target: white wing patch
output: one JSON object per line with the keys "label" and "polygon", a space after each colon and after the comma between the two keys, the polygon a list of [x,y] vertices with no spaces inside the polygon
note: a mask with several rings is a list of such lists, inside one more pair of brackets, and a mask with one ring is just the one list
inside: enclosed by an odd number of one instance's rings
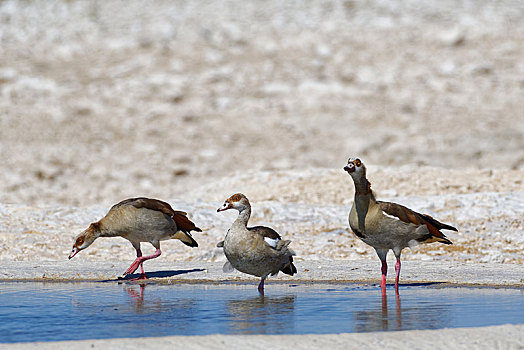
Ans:
{"label": "white wing patch", "polygon": [[278,238],[274,239],[268,238],[270,237],[264,237],[265,242],[269,245],[274,248],[276,248],[279,240]]}
{"label": "white wing patch", "polygon": [[385,216],[398,221],[399,220],[401,220],[397,217],[392,215],[390,215],[384,211],[382,211],[382,214]]}

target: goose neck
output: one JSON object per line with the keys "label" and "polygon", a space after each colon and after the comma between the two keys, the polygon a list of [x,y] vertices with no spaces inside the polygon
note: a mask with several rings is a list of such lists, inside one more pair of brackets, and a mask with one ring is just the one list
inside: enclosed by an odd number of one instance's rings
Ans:
{"label": "goose neck", "polygon": [[244,227],[247,227],[247,224],[249,220],[251,213],[251,209],[250,207],[246,207],[243,209],[239,210],[239,214],[234,224],[236,225],[240,225]]}

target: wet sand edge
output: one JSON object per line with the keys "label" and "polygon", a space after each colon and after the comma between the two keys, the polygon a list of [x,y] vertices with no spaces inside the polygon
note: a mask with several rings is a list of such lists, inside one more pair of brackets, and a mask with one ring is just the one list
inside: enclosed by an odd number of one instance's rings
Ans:
{"label": "wet sand edge", "polygon": [[[409,261],[404,264],[400,281],[401,285],[420,284],[434,284],[456,286],[489,287],[509,287],[520,288],[524,287],[524,276],[522,276],[522,266],[518,264],[476,263],[462,263],[434,260],[436,261]],[[31,281],[48,282],[110,282],[127,283],[136,275],[131,275],[123,278],[121,274],[127,267],[127,263],[119,261],[114,263],[85,261],[44,261],[40,262],[0,261],[2,268],[0,275],[0,282],[27,282]],[[378,262],[370,260],[314,260],[314,261],[297,261],[298,274],[291,276],[281,274],[267,279],[268,284],[347,283],[356,283],[375,284],[380,282],[380,271]],[[148,283],[167,284],[185,283],[189,284],[200,283],[254,283],[259,279],[239,272],[227,273],[222,272],[223,262],[183,261],[178,263],[150,262],[145,268],[149,278]],[[388,283],[393,283],[394,272],[390,271]]]}
{"label": "wet sand edge", "polygon": [[0,349],[26,349],[30,348],[47,349],[63,349],[67,348],[84,349],[102,348],[106,349],[141,348],[170,349],[174,348],[193,349],[216,349],[251,348],[255,349],[272,348],[283,348],[317,349],[321,348],[340,349],[382,348],[387,345],[388,350],[412,348],[425,349],[470,349],[521,348],[524,344],[524,324],[470,328],[464,328],[387,332],[329,334],[283,335],[223,335],[219,334],[203,336],[176,336],[152,338],[124,338],[93,340],[0,344]]}

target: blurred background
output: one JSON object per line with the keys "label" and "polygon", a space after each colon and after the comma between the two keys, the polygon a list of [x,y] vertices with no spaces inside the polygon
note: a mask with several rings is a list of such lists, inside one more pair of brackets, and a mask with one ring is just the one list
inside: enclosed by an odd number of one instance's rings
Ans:
{"label": "blurred background", "polygon": [[451,169],[524,169],[524,2],[520,0],[482,1],[447,0],[422,3],[416,0],[372,1],[67,1],[0,1],[0,203],[23,203],[35,205],[110,205],[126,197],[141,195],[162,198],[182,198],[190,190],[220,178],[265,170],[330,168],[339,170],[350,156],[360,156],[366,163],[384,166],[425,165]]}

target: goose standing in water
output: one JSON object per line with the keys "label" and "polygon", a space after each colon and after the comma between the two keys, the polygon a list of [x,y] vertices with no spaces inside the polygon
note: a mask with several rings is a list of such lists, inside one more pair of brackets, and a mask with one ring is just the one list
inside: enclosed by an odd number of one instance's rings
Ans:
{"label": "goose standing in water", "polygon": [[219,243],[218,246],[223,246],[225,255],[228,260],[224,266],[224,271],[231,270],[232,267],[242,272],[262,278],[257,288],[261,294],[264,294],[264,281],[270,275],[276,275],[279,271],[292,276],[297,272],[296,268],[293,263],[293,258],[294,252],[288,247],[291,241],[287,240],[282,240],[279,234],[271,228],[263,226],[246,227],[248,223],[251,213],[251,206],[246,196],[238,192],[227,199],[217,212],[234,209],[240,213],[228,231],[224,241]]}

